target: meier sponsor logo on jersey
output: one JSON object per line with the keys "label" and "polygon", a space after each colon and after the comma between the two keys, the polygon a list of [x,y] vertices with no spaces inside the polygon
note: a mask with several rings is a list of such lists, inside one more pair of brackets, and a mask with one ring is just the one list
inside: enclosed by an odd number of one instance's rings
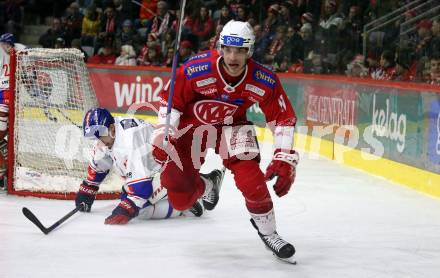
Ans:
{"label": "meier sponsor logo on jersey", "polygon": [[186,76],[189,80],[191,79],[207,73],[211,72],[211,63],[209,62],[204,62],[200,63],[188,66],[185,68],[184,72]]}
{"label": "meier sponsor logo on jersey", "polygon": [[255,69],[253,74],[254,80],[267,86],[272,89],[276,88],[275,87],[275,84],[276,82],[274,77],[273,74],[271,74],[260,69]]}
{"label": "meier sponsor logo on jersey", "polygon": [[232,116],[237,110],[238,106],[232,104],[214,100],[203,100],[195,103],[194,108],[194,114],[199,121],[205,124],[215,124],[223,122],[226,118]]}
{"label": "meier sponsor logo on jersey", "polygon": [[264,90],[254,85],[250,84],[246,84],[245,87],[245,89],[256,94],[261,97],[264,96],[265,92]]}
{"label": "meier sponsor logo on jersey", "polygon": [[212,77],[209,78],[197,81],[196,83],[197,87],[200,87],[207,86],[207,85],[215,83],[217,80],[216,78]]}

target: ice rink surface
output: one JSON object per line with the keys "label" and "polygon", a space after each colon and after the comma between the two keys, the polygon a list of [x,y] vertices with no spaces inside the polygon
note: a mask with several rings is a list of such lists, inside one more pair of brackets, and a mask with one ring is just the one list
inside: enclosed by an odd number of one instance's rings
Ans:
{"label": "ice rink surface", "polygon": [[[344,278],[420,277],[427,278],[440,277],[440,200],[322,158],[312,158],[307,154],[303,154],[297,172],[297,179],[293,189],[287,196],[280,198],[271,193],[274,201],[279,234],[296,246],[298,265],[291,265],[278,261],[265,249],[256,232],[252,227],[240,192],[236,189],[230,171],[226,174],[217,208],[200,218],[186,217],[164,220],[146,220],[136,219],[123,226],[107,226],[102,223],[119,201],[96,201],[90,214],[78,213],[49,235],[45,235],[21,214],[21,209],[25,206],[35,213],[45,225],[49,226],[73,208],[73,201],[60,201],[0,195],[0,278],[75,277],[151,277],[158,278],[235,277],[268,278],[295,277]],[[209,158],[203,173],[219,166],[219,160]],[[264,170],[269,160],[264,159],[262,166]]]}

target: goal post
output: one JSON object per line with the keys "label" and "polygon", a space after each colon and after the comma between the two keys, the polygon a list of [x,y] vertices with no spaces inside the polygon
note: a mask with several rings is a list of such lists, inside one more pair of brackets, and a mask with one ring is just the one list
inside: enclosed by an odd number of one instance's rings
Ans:
{"label": "goal post", "polygon": [[[8,193],[17,195],[43,197],[58,199],[73,199],[80,184],[87,175],[87,168],[92,142],[84,139],[82,135],[82,120],[86,111],[98,105],[96,97],[90,82],[82,52],[76,49],[52,49],[32,48],[11,53],[11,63],[10,90],[12,91],[10,108],[8,132]],[[97,199],[113,199],[118,198],[122,182],[119,177],[111,174],[101,186]]]}

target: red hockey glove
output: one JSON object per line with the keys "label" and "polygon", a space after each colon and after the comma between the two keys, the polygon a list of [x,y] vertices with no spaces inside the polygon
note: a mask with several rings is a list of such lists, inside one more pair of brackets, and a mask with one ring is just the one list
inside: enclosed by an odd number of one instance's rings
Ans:
{"label": "red hockey glove", "polygon": [[290,151],[290,153],[282,152],[280,150],[276,150],[272,160],[266,170],[265,179],[270,180],[277,176],[277,180],[274,186],[275,193],[280,197],[281,197],[287,194],[289,190],[295,179],[296,171],[296,165],[298,164],[299,158],[298,153],[293,150]]}
{"label": "red hockey glove", "polygon": [[165,127],[159,127],[153,132],[152,136],[152,140],[151,140],[153,147],[152,155],[156,162],[162,165],[168,162],[168,161],[170,157],[170,152],[175,151],[174,144],[175,144],[175,140],[172,136],[172,131],[170,128],[169,132],[170,132],[168,136],[168,143],[166,147],[164,147]]}
{"label": "red hockey glove", "polygon": [[127,199],[122,200],[116,208],[112,211],[112,215],[111,215],[105,219],[105,224],[113,225],[116,224],[125,224],[130,220],[135,217],[139,214],[139,209],[134,203],[134,202],[127,198]]}

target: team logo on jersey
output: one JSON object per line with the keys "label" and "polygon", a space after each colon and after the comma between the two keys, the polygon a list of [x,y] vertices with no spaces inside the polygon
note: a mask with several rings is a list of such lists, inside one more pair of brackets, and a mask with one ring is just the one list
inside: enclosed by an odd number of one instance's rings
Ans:
{"label": "team logo on jersey", "polygon": [[124,130],[134,127],[138,126],[138,125],[134,119],[124,119],[120,121],[120,123]]}
{"label": "team logo on jersey", "polygon": [[208,88],[197,92],[199,93],[206,96],[213,96],[218,92],[216,87],[212,87]]}
{"label": "team logo on jersey", "polygon": [[188,61],[190,61],[194,60],[207,58],[211,56],[211,53],[209,52],[204,52],[206,53],[201,53],[193,56],[188,59]]}
{"label": "team logo on jersey", "polygon": [[275,81],[276,83],[274,76],[268,72],[262,70],[257,68],[257,69],[254,70],[253,77],[256,81],[263,84],[272,89],[274,89],[275,85]]}
{"label": "team logo on jersey", "polygon": [[245,87],[245,89],[256,94],[261,97],[264,96],[265,92],[264,90],[254,85],[250,84],[246,84]]}
{"label": "team logo on jersey", "polygon": [[207,73],[211,72],[211,63],[209,62],[201,62],[203,63],[194,64],[186,67],[184,71],[184,72],[186,76],[189,80],[196,77],[200,76]]}
{"label": "team logo on jersey", "polygon": [[237,105],[227,103],[219,101],[213,100],[201,100],[203,101],[196,102],[194,106],[194,113],[197,119],[201,122],[205,124],[215,124],[223,122],[227,117],[231,117],[236,111],[238,107]]}
{"label": "team logo on jersey", "polygon": [[212,77],[209,78],[197,81],[196,83],[197,87],[200,87],[207,86],[207,85],[215,83],[217,80],[216,78]]}
{"label": "team logo on jersey", "polygon": [[223,41],[225,45],[236,46],[243,46],[244,42],[244,39],[240,37],[230,36],[223,36]]}

